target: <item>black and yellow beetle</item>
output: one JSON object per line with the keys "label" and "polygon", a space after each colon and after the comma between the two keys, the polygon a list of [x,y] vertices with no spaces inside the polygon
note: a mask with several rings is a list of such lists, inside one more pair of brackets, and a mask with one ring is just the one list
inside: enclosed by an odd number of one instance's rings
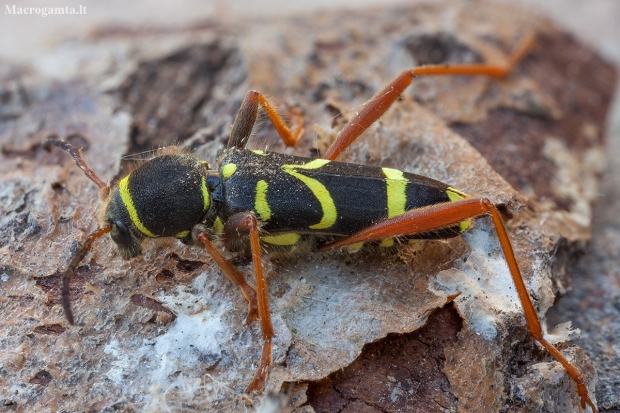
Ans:
{"label": "black and yellow beetle", "polygon": [[[185,243],[204,246],[228,278],[238,287],[249,304],[247,323],[259,319],[264,342],[259,366],[246,392],[262,391],[272,360],[272,342],[274,333],[261,257],[261,246],[294,247],[302,236],[320,236],[324,241],[318,248],[325,250],[348,246],[356,247],[366,242],[379,242],[390,247],[395,237],[441,239],[457,236],[470,228],[472,218],[490,214],[522,305],[530,334],[560,362],[577,385],[582,405],[597,410],[590,398],[582,375],[543,335],[541,325],[522,278],[502,219],[497,209],[488,199],[472,197],[439,181],[393,169],[335,162],[335,158],[387,110],[417,75],[478,75],[502,77],[528,52],[534,37],[529,35],[521,44],[505,67],[489,65],[425,66],[404,71],[368,101],[340,133],[322,158],[313,159],[245,149],[261,107],[266,112],[285,144],[293,147],[304,130],[299,122],[290,129],[260,91],[248,91],[233,125],[227,149],[221,155],[216,169],[188,154],[164,153],[145,163],[124,178],[113,188],[99,179],[82,159],[80,150],[65,142],[53,141],[48,142],[70,152],[77,164],[100,189],[103,202],[103,223],[89,237],[70,262],[63,276],[63,307],[69,323],[74,324],[69,299],[69,280],[97,238],[109,232],[123,259],[129,259],[142,253],[141,241],[149,237],[175,237]],[[229,247],[240,240],[249,240],[257,288],[248,285],[240,271],[225,258],[212,242],[221,238]]]}

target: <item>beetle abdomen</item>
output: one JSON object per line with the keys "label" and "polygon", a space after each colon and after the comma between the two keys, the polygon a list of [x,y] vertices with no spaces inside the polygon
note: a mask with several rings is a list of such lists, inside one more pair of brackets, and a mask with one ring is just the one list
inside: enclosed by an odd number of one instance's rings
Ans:
{"label": "beetle abdomen", "polygon": [[[299,157],[274,153],[264,153],[259,151],[233,150],[222,160],[221,177],[223,192],[223,220],[236,212],[253,211],[263,222],[263,230],[269,233],[293,232],[298,233],[313,233],[337,235],[349,235],[380,221],[403,213],[409,210],[451,201],[451,197],[461,196],[447,185],[438,181],[388,168],[375,167]],[[458,226],[438,230],[431,234],[425,234],[420,238],[444,238],[459,235],[462,229]]]}

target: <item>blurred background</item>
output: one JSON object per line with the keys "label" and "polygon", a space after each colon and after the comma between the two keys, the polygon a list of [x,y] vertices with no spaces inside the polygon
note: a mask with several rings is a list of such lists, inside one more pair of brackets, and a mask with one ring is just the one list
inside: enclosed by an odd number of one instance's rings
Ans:
{"label": "blurred background", "polygon": [[[311,2],[290,0],[183,0],[172,2],[161,0],[137,0],[131,1],[113,0],[104,2],[93,0],[29,0],[3,4],[0,16],[0,58],[22,59],[44,50],[59,39],[82,36],[94,27],[108,24],[174,26],[183,25],[213,18],[221,22],[250,17],[281,16],[306,13],[333,8],[362,8],[412,3],[404,0],[315,0]],[[523,3],[549,17],[597,49],[608,58],[620,63],[620,2],[616,0],[513,0],[512,3]],[[73,7],[86,6],[86,15],[65,16],[55,15],[44,17],[33,15],[6,15],[6,7],[14,4],[19,7]]]}

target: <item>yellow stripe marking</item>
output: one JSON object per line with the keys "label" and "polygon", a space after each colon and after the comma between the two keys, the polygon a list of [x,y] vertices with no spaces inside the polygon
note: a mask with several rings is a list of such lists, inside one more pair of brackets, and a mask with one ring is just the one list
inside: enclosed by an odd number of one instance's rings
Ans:
{"label": "yellow stripe marking", "polygon": [[[469,198],[470,198],[470,195],[451,187],[446,188],[446,193],[451,202],[454,202]],[[471,220],[466,220],[459,223],[460,228],[460,232],[462,233],[468,230],[471,226]]]}
{"label": "yellow stripe marking", "polygon": [[218,215],[214,221],[213,226],[213,230],[215,234],[219,234],[223,233],[224,227],[224,225],[222,221]]}
{"label": "yellow stripe marking", "polygon": [[470,195],[467,194],[452,187],[448,187],[446,190],[446,193],[449,198],[452,202],[458,201],[464,199],[470,198]]}
{"label": "yellow stripe marking", "polygon": [[268,183],[264,179],[257,182],[256,188],[255,203],[254,209],[263,221],[270,221],[272,212],[268,203],[267,198]]}
{"label": "yellow stripe marking", "polygon": [[266,156],[268,155],[263,151],[261,150],[251,150],[251,152],[257,155]]}
{"label": "yellow stripe marking", "polygon": [[380,246],[380,247],[387,248],[394,246],[395,242],[393,238],[388,238],[390,239],[385,239],[381,241]]}
{"label": "yellow stripe marking", "polygon": [[401,171],[389,168],[381,168],[386,177],[387,195],[387,201],[388,219],[402,214],[405,212],[406,201],[407,199],[406,192],[406,188],[409,181],[404,177],[404,173]]}
{"label": "yellow stripe marking", "polygon": [[283,165],[282,168],[283,171],[298,179],[308,187],[320,203],[323,213],[323,217],[319,223],[309,226],[312,229],[325,229],[333,226],[337,218],[337,212],[335,204],[329,192],[325,186],[317,180],[306,176],[296,171],[296,169],[303,169],[307,170],[318,169],[331,161],[324,159],[316,159],[302,165]]}
{"label": "yellow stripe marking", "polygon": [[177,238],[185,238],[188,234],[189,236],[190,231],[189,230],[185,230],[185,231],[180,232],[174,236]]}
{"label": "yellow stripe marking", "polygon": [[272,245],[287,246],[296,244],[300,238],[300,235],[296,233],[282,233],[284,234],[269,235],[261,236],[261,240]]}
{"label": "yellow stripe marking", "polygon": [[203,211],[209,210],[208,209],[210,205],[210,197],[208,189],[207,190],[206,178],[203,176],[201,179],[201,191],[203,198]]}
{"label": "yellow stripe marking", "polygon": [[145,227],[139,218],[138,213],[134,205],[132,197],[128,187],[128,183],[129,175],[120,181],[119,186],[119,190],[121,197],[121,199],[129,214],[132,222],[138,229],[141,232],[145,235],[149,237],[155,237],[155,235]]}
{"label": "yellow stripe marking", "polygon": [[236,171],[237,169],[237,165],[233,163],[232,163],[222,166],[221,169],[222,176],[225,180],[226,179],[230,178]]}
{"label": "yellow stripe marking", "polygon": [[459,223],[460,228],[460,232],[462,233],[468,230],[471,226],[471,222],[470,220],[466,220]]}
{"label": "yellow stripe marking", "polygon": [[352,244],[346,246],[347,250],[352,253],[359,251],[364,245],[364,241]]}

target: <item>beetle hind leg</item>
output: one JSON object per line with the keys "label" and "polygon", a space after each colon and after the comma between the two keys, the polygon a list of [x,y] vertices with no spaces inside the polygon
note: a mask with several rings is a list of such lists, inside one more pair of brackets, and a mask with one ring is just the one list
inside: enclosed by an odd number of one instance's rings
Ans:
{"label": "beetle hind leg", "polygon": [[448,227],[485,215],[491,216],[505,259],[520,301],[530,334],[539,343],[562,365],[577,387],[577,392],[580,397],[582,407],[590,406],[594,412],[598,412],[590,396],[582,374],[556,347],[545,339],[539,318],[531,300],[520,271],[509,238],[498,209],[486,198],[467,198],[456,201],[437,204],[428,207],[410,210],[400,215],[383,220],[344,239],[323,246],[321,250],[328,250],[356,243],[383,239],[390,237],[405,235],[414,235]]}
{"label": "beetle hind leg", "polygon": [[523,59],[532,48],[535,40],[534,34],[530,33],[524,37],[504,65],[485,64],[435,65],[418,66],[402,72],[366,102],[357,113],[339,133],[334,141],[322,157],[329,160],[334,160],[370,126],[384,114],[394,103],[412,82],[415,76],[436,75],[453,75],[482,76],[502,78],[508,75],[519,61]]}

